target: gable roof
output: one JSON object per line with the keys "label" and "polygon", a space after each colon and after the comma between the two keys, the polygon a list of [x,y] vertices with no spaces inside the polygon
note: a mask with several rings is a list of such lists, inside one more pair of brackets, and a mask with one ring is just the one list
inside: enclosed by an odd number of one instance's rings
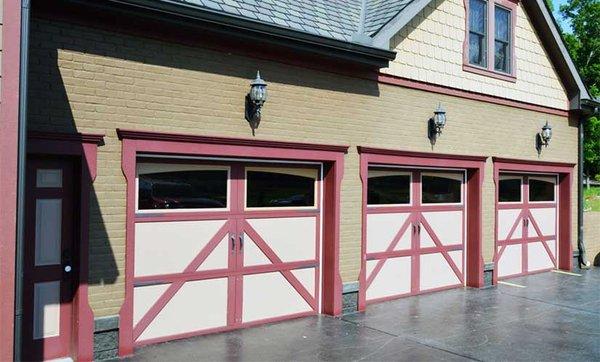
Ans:
{"label": "gable roof", "polygon": [[[185,4],[209,11],[215,11],[277,26],[345,41],[356,41],[358,33],[371,37],[396,16],[414,0],[175,0]],[[174,0],[159,0],[170,2]]]}

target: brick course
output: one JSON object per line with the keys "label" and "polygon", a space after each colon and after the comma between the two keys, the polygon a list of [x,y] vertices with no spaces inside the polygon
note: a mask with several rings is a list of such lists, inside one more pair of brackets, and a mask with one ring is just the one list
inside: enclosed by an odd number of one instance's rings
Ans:
{"label": "brick course", "polygon": [[[263,139],[350,145],[342,188],[341,223],[341,272],[344,282],[355,281],[359,273],[361,210],[358,145],[418,151],[493,156],[548,161],[577,162],[577,126],[566,118],[420,91],[229,54],[121,34],[70,24],[34,18],[32,23],[29,121],[32,129],[47,131],[105,133],[105,143],[98,152],[98,175],[93,186],[90,213],[90,301],[96,317],[117,314],[124,296],[125,205],[126,184],[121,171],[121,146],[116,134],[116,128],[250,138],[251,132],[244,118],[244,97],[258,68],[269,85],[269,97],[256,138]],[[489,159],[486,168],[484,189],[484,260],[489,263],[493,255],[494,225],[494,202],[493,165]],[[433,149],[427,138],[427,123],[439,101],[447,108],[448,127]],[[552,143],[538,158],[534,145],[534,136],[547,120],[555,128]],[[572,210],[576,210],[576,194],[574,189]],[[575,211],[573,217],[573,232],[577,231]]]}

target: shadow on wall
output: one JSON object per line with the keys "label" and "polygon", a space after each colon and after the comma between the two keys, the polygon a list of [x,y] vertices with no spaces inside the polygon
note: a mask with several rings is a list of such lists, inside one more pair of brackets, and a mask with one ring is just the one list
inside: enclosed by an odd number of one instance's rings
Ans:
{"label": "shadow on wall", "polygon": [[[112,69],[110,65],[81,60],[88,55],[160,67],[165,72],[175,69],[192,70],[209,82],[230,82],[247,87],[259,68],[268,82],[294,86],[288,93],[305,88],[379,97],[378,82],[368,80],[360,81],[331,73],[318,73],[273,62],[198,49],[194,47],[139,38],[89,27],[50,21],[34,8],[30,41],[29,95],[28,121],[30,131],[72,133],[83,132],[104,133],[106,144],[98,148],[98,174],[90,194],[89,285],[114,285],[120,275],[118,266],[125,260],[123,248],[125,241],[125,180],[121,172],[120,156],[121,146],[115,135],[115,127],[153,129],[148,124],[127,123],[129,113],[138,111],[125,102],[113,108],[120,110],[115,114],[101,113],[99,109],[107,106],[107,92],[117,96],[125,87],[144,102],[147,95],[140,86],[128,83],[127,74],[118,74],[125,69]],[[207,96],[221,97],[223,91],[219,84],[209,86],[189,78],[194,86],[193,96],[201,100]],[[180,36],[187,41],[202,41],[207,34],[189,31],[184,37],[181,31],[166,25],[160,28],[165,37]],[[114,295],[124,291],[107,288],[105,299],[112,301],[120,297]],[[133,22],[133,20],[122,17],[109,17],[110,22]],[[100,304],[104,290],[97,290],[93,301]],[[201,118],[199,114],[195,133],[203,133]],[[153,94],[174,92],[161,89],[157,81]],[[59,58],[59,53],[64,51],[71,53]],[[106,70],[112,76],[102,78]],[[245,100],[240,96],[240,110]],[[102,14],[98,13],[96,17],[102,22]],[[309,96],[303,101],[310,105]],[[216,74],[225,77],[211,77]]]}

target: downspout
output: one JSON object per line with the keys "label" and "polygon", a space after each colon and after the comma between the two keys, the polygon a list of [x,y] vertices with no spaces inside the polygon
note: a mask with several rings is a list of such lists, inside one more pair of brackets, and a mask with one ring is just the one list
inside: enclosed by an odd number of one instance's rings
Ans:
{"label": "downspout", "polygon": [[583,170],[584,166],[584,127],[587,120],[587,116],[583,116],[578,123],[578,240],[577,244],[578,248],[578,264],[580,268],[585,269],[590,268],[590,262],[586,259],[585,255],[584,232],[584,193],[583,189],[584,181],[584,174]]}
{"label": "downspout", "polygon": [[16,362],[21,360],[23,306],[24,248],[24,227],[25,189],[26,169],[27,147],[27,115],[29,40],[30,16],[30,0],[22,0],[21,5],[21,37],[20,54],[19,95],[19,130],[18,153],[18,179],[17,202],[17,233],[16,242],[15,305],[14,348],[14,358]]}

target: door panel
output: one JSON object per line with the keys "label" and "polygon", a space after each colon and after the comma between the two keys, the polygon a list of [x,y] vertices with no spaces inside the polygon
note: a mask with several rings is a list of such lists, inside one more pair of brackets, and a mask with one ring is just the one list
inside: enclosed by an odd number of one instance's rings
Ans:
{"label": "door panel", "polygon": [[26,196],[25,212],[26,216],[25,245],[23,341],[23,357],[27,360],[39,360],[66,357],[70,355],[72,315],[73,284],[77,279],[77,266],[73,257],[75,232],[74,227],[76,219],[74,200],[74,164],[70,159],[38,158],[30,158],[27,165]]}
{"label": "door panel", "polygon": [[366,210],[366,263],[364,264],[365,296],[367,303],[371,303],[405,295],[417,294],[428,290],[455,287],[463,284],[464,276],[465,201],[464,196],[464,171],[429,171],[388,169],[382,166],[369,168],[369,176],[367,184],[368,202]]}
{"label": "door panel", "polygon": [[557,180],[556,176],[539,176],[502,174],[499,180],[497,206],[496,253],[495,259],[499,278],[524,275],[533,272],[548,270],[556,267],[557,253],[556,245],[558,204],[556,200],[556,190]]}
{"label": "door panel", "polygon": [[[143,176],[145,184],[138,180],[138,197],[148,208],[137,211],[135,229],[134,338],[137,345],[229,329],[318,312],[320,269],[320,173],[317,167],[245,164],[241,162],[206,162],[174,161],[176,165],[158,164],[162,161],[145,158],[138,165],[138,175]],[[197,205],[204,200],[218,200],[222,208],[199,209]],[[176,178],[177,185],[184,185],[185,194],[167,187],[172,184],[171,176]],[[166,205],[173,206],[176,200],[177,210],[167,210]],[[206,186],[202,177],[210,177]]]}

